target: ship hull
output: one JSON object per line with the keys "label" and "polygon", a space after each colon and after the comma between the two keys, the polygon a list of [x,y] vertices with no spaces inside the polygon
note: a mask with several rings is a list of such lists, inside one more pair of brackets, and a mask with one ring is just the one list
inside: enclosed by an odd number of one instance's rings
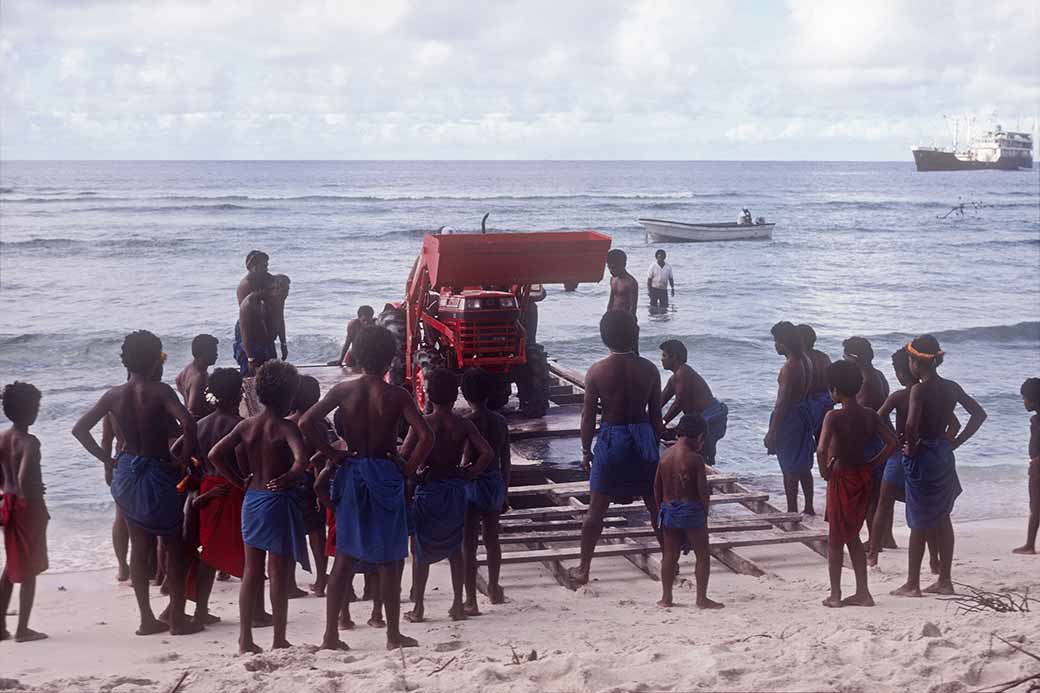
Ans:
{"label": "ship hull", "polygon": [[992,162],[986,162],[959,158],[952,152],[928,150],[913,150],[917,171],[959,171],[982,170],[1007,170],[1032,169],[1033,163],[1031,156],[1013,160],[1005,158]]}

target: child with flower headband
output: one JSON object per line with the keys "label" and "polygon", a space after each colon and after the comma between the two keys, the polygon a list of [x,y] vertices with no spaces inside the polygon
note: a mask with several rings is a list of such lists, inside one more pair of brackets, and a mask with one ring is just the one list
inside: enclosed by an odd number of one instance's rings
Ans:
{"label": "child with flower headband", "polygon": [[[891,593],[896,596],[920,597],[923,593],[954,594],[951,574],[954,533],[950,514],[961,489],[955,466],[954,451],[972,437],[986,418],[984,409],[955,382],[938,376],[937,369],[943,361],[944,354],[934,336],[926,334],[918,337],[907,345],[911,372],[920,382],[911,389],[906,425],[903,463],[904,467],[907,523],[911,530],[908,560],[908,576],[905,584]],[[938,580],[923,591],[920,586],[920,571],[926,540],[930,534],[935,538],[939,556],[940,568]],[[970,418],[958,435],[951,441],[946,434],[951,417],[958,403],[969,413]]]}

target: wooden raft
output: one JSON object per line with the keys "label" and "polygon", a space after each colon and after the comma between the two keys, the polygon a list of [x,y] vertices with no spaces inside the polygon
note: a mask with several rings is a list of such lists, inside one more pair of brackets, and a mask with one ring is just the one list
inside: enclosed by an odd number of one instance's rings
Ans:
{"label": "wooden raft", "polygon": [[[502,517],[500,539],[503,551],[502,564],[539,562],[564,586],[575,589],[562,562],[580,558],[581,523],[588,509],[589,482],[586,474],[573,469],[554,467],[525,456],[519,445],[513,445],[512,479],[509,497],[512,510]],[[736,551],[744,547],[798,542],[827,557],[826,532],[804,525],[801,514],[783,512],[769,502],[769,494],[746,487],[737,477],[709,470],[710,507],[729,506],[751,511],[746,515],[714,516],[708,520],[710,555],[735,572],[755,576],[766,575],[767,571]],[[603,533],[595,551],[595,557],[621,556],[655,579],[661,579],[660,549],[642,501],[612,505],[605,520]],[[573,438],[579,435],[584,376],[550,360],[550,369],[554,381],[550,391],[553,405],[543,420],[509,421],[513,443],[542,438]],[[481,568],[477,586],[483,590],[487,581]],[[486,554],[478,554],[478,564],[486,565]]]}

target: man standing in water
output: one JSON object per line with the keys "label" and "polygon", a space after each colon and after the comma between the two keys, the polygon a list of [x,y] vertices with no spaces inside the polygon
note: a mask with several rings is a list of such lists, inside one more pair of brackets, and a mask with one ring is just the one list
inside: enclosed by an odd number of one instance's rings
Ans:
{"label": "man standing in water", "polygon": [[[165,357],[159,337],[143,329],[127,335],[122,346],[122,361],[129,373],[128,381],[107,391],[100,399],[74,426],[72,433],[88,452],[104,464],[107,478],[110,474],[112,496],[126,518],[130,533],[131,555],[130,561],[131,579],[141,616],[138,636],[168,631],[175,635],[202,631],[202,624],[187,620],[184,614],[186,557],[182,544],[183,504],[175,486],[196,445],[196,422],[181,403],[173,389],[155,378]],[[149,557],[157,537],[162,537],[167,548],[170,600],[168,625],[156,619],[149,603]],[[93,438],[90,430],[111,412],[125,443],[116,461],[112,459]],[[180,459],[176,465],[170,461],[169,422],[172,417],[179,422],[184,436]]]}
{"label": "man standing in water", "polygon": [[349,321],[346,330],[345,339],[338,359],[329,361],[326,365],[331,366],[344,366],[348,367],[352,365],[352,360],[349,355],[349,351],[361,329],[375,324],[374,313],[374,309],[368,305],[363,305],[357,309],[357,317]]}
{"label": "man standing in water", "polygon": [[655,252],[655,261],[650,267],[647,280],[647,286],[650,303],[650,308],[652,312],[658,311],[663,312],[667,311],[669,304],[668,290],[670,287],[672,298],[675,294],[674,280],[671,266],[666,263],[666,252],[660,249]]}
{"label": "man standing in water", "polygon": [[607,309],[608,311],[617,310],[627,312],[635,316],[638,302],[638,283],[632,275],[627,272],[627,256],[621,249],[615,249],[608,252],[607,257],[607,267],[611,275],[610,292]]}
{"label": "man standing in water", "polygon": [[[588,583],[592,557],[603,527],[603,520],[611,502],[630,503],[635,496],[643,498],[655,530],[658,526],[658,508],[652,491],[659,459],[659,441],[665,431],[661,415],[661,394],[660,375],[655,365],[634,353],[638,331],[634,315],[620,310],[610,310],[600,320],[601,339],[612,353],[591,367],[587,374],[581,423],[582,465],[590,471],[590,503],[582,529],[580,566],[567,571],[571,582],[579,585]],[[601,407],[603,412],[594,452],[592,446],[596,428],[596,416]]]}
{"label": "man standing in water", "polygon": [[768,454],[777,456],[783,476],[788,512],[797,512],[797,492],[800,483],[805,497],[804,515],[814,515],[812,466],[814,449],[813,426],[807,399],[812,377],[812,365],[804,350],[804,342],[796,327],[788,321],[781,321],[771,328],[776,352],[786,358],[778,377],[778,392],[767,433],[763,441]]}
{"label": "man standing in water", "polygon": [[240,305],[249,293],[270,283],[272,279],[268,269],[269,257],[266,253],[256,250],[251,250],[246,257],[245,264],[247,272],[240,282],[237,289],[237,300]]}

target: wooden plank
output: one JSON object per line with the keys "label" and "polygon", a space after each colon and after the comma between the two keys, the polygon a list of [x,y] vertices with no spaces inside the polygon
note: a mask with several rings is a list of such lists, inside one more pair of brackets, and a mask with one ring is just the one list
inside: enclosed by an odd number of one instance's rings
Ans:
{"label": "wooden plank", "polygon": [[556,376],[562,380],[570,383],[582,389],[585,387],[585,374],[575,370],[564,367],[561,363],[549,358],[548,362],[550,373]]}
{"label": "wooden plank", "polygon": [[[758,514],[766,516],[782,514],[779,508],[769,503],[767,499],[755,499],[740,502],[740,504]],[[829,551],[825,534],[822,541],[806,541],[805,545],[813,551],[825,558],[829,558]],[[808,526],[801,522],[795,521],[777,527],[783,531],[793,531],[798,532],[811,530]],[[741,483],[734,483],[730,488],[738,492],[747,490]],[[843,562],[849,565],[849,560]]]}
{"label": "wooden plank", "polygon": [[[589,494],[589,481],[577,481],[576,482],[554,483],[517,486],[509,486],[509,497],[536,496],[551,493],[556,495],[569,494]],[[708,476],[709,486],[719,486],[735,482],[738,477],[719,475]]]}
{"label": "wooden plank", "polygon": [[[585,508],[562,506],[547,506],[543,507],[512,509],[506,517],[514,518],[566,516],[585,512]],[[768,499],[769,494],[762,492],[757,493],[745,492],[743,493],[719,493],[711,495],[709,505],[731,504],[748,502],[758,499]],[[646,512],[645,505],[641,502],[635,502],[630,504],[620,504],[610,505],[609,513],[621,513]]]}
{"label": "wooden plank", "polygon": [[[504,533],[499,536],[502,543],[523,543],[536,541],[543,543],[572,542],[580,541],[581,536],[580,527],[572,530],[559,530]],[[708,531],[712,533],[761,531],[773,529],[773,523],[763,518],[756,517],[732,522],[727,521],[709,522]],[[601,536],[610,539],[655,537],[655,532],[650,524],[636,527],[605,528]]]}
{"label": "wooden plank", "polygon": [[561,406],[566,405],[582,404],[584,400],[584,395],[576,393],[569,394],[552,395],[549,399],[554,403]]}
{"label": "wooden plank", "polygon": [[[797,543],[827,538],[827,533],[818,531],[780,532],[767,536],[728,535],[724,537],[709,537],[709,547],[714,548],[730,549],[744,546],[773,545],[787,543]],[[563,548],[549,548],[521,551],[513,551],[503,552],[502,563],[507,564],[551,560],[560,561],[580,558],[580,547],[565,547]],[[595,554],[598,557],[623,556],[645,553],[659,553],[662,549],[655,543],[644,544],[608,544],[597,546]],[[486,564],[486,554],[478,554],[477,558],[478,564]]]}
{"label": "wooden plank", "polygon": [[[532,520],[512,520],[504,519],[500,520],[500,534],[521,532],[550,531],[559,531],[569,529],[579,529],[583,524],[583,518],[570,518],[569,519],[536,521]],[[606,517],[603,522],[605,527],[612,527],[626,525],[628,521],[622,517]]]}
{"label": "wooden plank", "polygon": [[581,416],[582,407],[579,403],[551,407],[544,417],[539,419],[523,419],[507,417],[510,435],[512,440],[522,440],[528,438],[561,437],[576,436],[580,434]]}

